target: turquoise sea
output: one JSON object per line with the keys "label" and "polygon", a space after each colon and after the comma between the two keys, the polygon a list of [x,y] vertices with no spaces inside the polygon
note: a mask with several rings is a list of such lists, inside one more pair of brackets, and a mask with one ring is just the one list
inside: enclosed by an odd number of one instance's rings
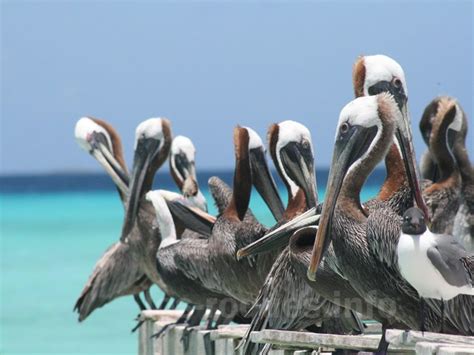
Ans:
{"label": "turquoise sea", "polygon": [[[0,178],[1,255],[0,264],[1,273],[0,354],[137,354],[137,335],[130,332],[139,309],[131,297],[118,299],[95,312],[82,323],[78,323],[76,315],[71,310],[96,261],[110,244],[117,240],[121,229],[123,210],[116,192],[112,189],[105,176],[78,176],[43,177],[38,179]],[[251,209],[264,224],[271,225],[274,220],[258,195],[252,193]],[[363,200],[375,195],[378,184],[371,183],[364,191]],[[154,286],[153,293],[155,299],[161,299],[161,292]],[[209,174],[199,179],[203,188]],[[167,178],[165,188],[175,189]],[[231,173],[224,173],[226,181],[231,181]],[[210,203],[210,213],[215,213],[215,207]],[[319,185],[321,199],[324,188]],[[287,196],[281,186],[282,196]],[[204,189],[205,196],[209,197],[208,191]]]}

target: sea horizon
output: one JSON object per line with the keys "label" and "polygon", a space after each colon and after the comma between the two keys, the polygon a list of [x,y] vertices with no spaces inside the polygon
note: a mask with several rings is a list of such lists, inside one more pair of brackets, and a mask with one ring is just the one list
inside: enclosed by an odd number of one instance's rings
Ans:
{"label": "sea horizon", "polygon": [[[12,173],[0,174],[0,194],[17,193],[34,193],[80,191],[112,191],[116,189],[110,178],[105,172],[98,171],[66,171],[62,172],[18,173]],[[233,169],[202,169],[197,174],[199,184],[201,188],[206,187],[208,179],[213,176],[217,176],[230,185],[232,185],[233,175]],[[168,188],[177,189],[169,171],[158,171],[155,176],[153,188]],[[374,185],[381,184],[385,177],[385,168],[377,168],[368,178],[366,185]],[[329,172],[329,168],[317,169],[316,173],[318,188],[325,186]],[[279,178],[276,170],[271,170],[273,176],[278,186],[284,186]]]}

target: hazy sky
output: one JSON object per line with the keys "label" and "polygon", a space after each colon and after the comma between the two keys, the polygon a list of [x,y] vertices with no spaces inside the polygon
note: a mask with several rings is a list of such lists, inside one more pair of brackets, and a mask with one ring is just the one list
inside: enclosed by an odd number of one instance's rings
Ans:
{"label": "hazy sky", "polygon": [[473,91],[473,7],[471,2],[441,3],[404,1],[387,3],[369,2],[354,4],[346,2],[281,2],[277,3],[237,2],[191,2],[167,3],[120,1],[49,2],[2,1],[1,173],[99,170],[98,164],[78,148],[73,137],[74,123],[82,115],[91,115],[108,120],[122,135],[129,165],[131,161],[135,126],[143,120],[157,115],[171,118],[174,133],[188,135],[194,142],[198,151],[198,169],[229,168],[233,166],[232,129],[236,124],[252,126],[263,138],[270,123],[290,119],[301,121],[311,130],[316,153],[316,166],[327,167],[331,159],[335,127],[340,110],[352,97],[351,69],[358,54],[388,54],[400,62],[406,73],[418,156],[425,149],[418,130],[418,120],[425,105],[438,94],[449,94],[458,98],[470,118],[469,151],[474,156]]}

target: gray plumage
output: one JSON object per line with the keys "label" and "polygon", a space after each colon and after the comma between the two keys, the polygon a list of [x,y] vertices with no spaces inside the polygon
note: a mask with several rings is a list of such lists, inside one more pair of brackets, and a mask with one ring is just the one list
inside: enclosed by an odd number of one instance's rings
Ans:
{"label": "gray plumage", "polygon": [[474,255],[469,255],[463,247],[450,235],[433,235],[436,245],[427,250],[427,256],[449,285],[460,287],[466,285],[473,286],[473,281],[470,271],[469,262]]}
{"label": "gray plumage", "polygon": [[288,245],[275,261],[266,279],[251,311],[255,313],[248,331],[243,340],[244,344],[244,353],[251,354],[254,346],[250,344],[250,332],[266,329],[299,330],[317,324],[324,333],[345,334],[351,333],[358,334],[363,333],[363,326],[356,314],[339,306],[324,298],[303,279],[298,274],[293,265],[291,257],[290,247]]}
{"label": "gray plumage", "polygon": [[[121,296],[134,295],[146,290],[150,288],[151,282],[140,269],[134,261],[128,245],[121,242],[117,242],[107,249],[103,256],[99,259],[95,266],[93,271],[75,305],[73,309],[79,313],[79,321],[83,321],[96,309]],[[132,232],[136,232],[135,228]]]}

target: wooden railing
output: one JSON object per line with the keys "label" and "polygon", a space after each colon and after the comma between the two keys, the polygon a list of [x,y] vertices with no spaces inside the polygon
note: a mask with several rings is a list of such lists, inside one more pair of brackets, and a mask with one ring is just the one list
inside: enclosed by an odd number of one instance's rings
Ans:
{"label": "wooden railing", "polygon": [[[200,327],[194,328],[190,331],[186,331],[184,326],[180,325],[168,329],[158,338],[151,337],[166,325],[174,322],[179,318],[181,311],[146,311],[142,312],[141,317],[144,322],[139,331],[139,355],[159,355],[210,354],[209,344],[212,344],[213,350],[216,355],[226,355],[241,354],[235,348],[246,331],[248,326],[240,325],[221,326],[216,330],[205,330]],[[332,353],[337,349],[370,352],[376,351],[380,338],[380,334],[348,335],[339,335],[273,330],[266,330],[250,334],[252,342],[272,345],[271,355],[280,355]],[[389,354],[413,354],[460,355],[474,354],[474,337],[456,336],[436,333],[396,330],[387,330],[386,340],[390,343]],[[373,333],[374,328],[370,328],[368,333]]]}

